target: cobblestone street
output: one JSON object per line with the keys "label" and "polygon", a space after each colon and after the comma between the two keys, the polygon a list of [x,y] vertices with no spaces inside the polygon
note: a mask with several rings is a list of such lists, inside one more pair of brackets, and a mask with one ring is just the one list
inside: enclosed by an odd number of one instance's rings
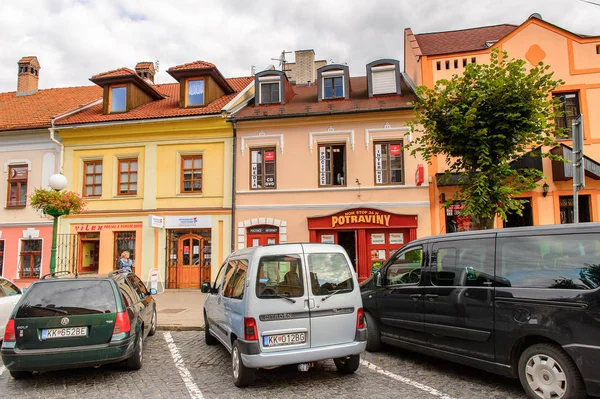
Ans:
{"label": "cobblestone street", "polygon": [[526,397],[517,381],[436,359],[390,348],[375,354],[365,352],[362,356],[362,365],[354,375],[345,376],[338,373],[332,361],[327,361],[303,374],[292,366],[270,370],[260,370],[257,374],[255,383],[248,388],[240,389],[233,386],[229,353],[220,345],[208,347],[204,343],[204,333],[200,331],[160,332],[149,338],[145,347],[143,369],[137,372],[128,372],[115,365],[87,369],[47,372],[34,376],[27,380],[14,381],[6,369],[0,376],[0,397],[13,398],[242,398],[348,398],[367,397],[371,399],[396,397],[405,399],[412,398],[516,399]]}

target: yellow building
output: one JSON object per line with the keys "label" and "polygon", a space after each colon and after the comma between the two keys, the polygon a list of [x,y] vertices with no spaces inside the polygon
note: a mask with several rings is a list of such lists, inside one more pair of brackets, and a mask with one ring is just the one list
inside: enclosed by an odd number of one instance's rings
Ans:
{"label": "yellow building", "polygon": [[[490,52],[495,48],[508,52],[509,57],[526,60],[526,67],[530,68],[541,61],[551,66],[555,79],[562,79],[565,83],[553,95],[561,98],[565,116],[556,119],[557,126],[570,128],[573,121],[579,114],[583,114],[585,166],[585,189],[579,193],[579,221],[600,221],[599,207],[600,199],[600,115],[594,111],[600,105],[600,37],[575,34],[542,20],[538,14],[534,14],[520,25],[500,25],[445,32],[414,34],[409,27],[405,30],[404,53],[405,72],[417,86],[422,85],[432,88],[439,79],[449,79],[455,74],[462,74],[467,64],[489,62]],[[504,223],[498,218],[496,227],[572,223],[574,218],[572,168],[572,163],[564,163],[537,158],[536,162],[529,165],[544,171],[547,180],[538,182],[542,186],[534,191],[523,193],[522,198],[526,201],[522,216],[511,214]],[[454,192],[453,186],[441,183],[436,177],[446,170],[444,161],[433,160],[428,177],[435,183],[430,185],[432,231],[450,232],[467,228],[469,221],[459,216],[461,204],[457,203],[446,209],[441,207],[442,199],[449,198]],[[572,138],[569,132],[569,138],[561,139],[558,147],[541,149],[545,152],[552,151],[570,159],[572,151]]]}
{"label": "yellow building", "polygon": [[123,68],[94,76],[90,80],[103,88],[103,99],[94,106],[55,120],[55,134],[64,144],[63,174],[69,179],[69,189],[82,193],[88,204],[86,213],[64,217],[61,226],[62,233],[71,235],[75,244],[72,249],[78,272],[108,272],[115,269],[123,252],[128,251],[134,271],[144,280],[165,283],[166,288],[199,288],[203,281],[209,281],[231,249],[233,136],[232,129],[224,117],[228,110],[237,106],[252,78],[225,79],[213,64],[201,61],[170,68],[168,72],[178,83],[154,85],[154,69],[152,63],[138,63],[135,71]]}

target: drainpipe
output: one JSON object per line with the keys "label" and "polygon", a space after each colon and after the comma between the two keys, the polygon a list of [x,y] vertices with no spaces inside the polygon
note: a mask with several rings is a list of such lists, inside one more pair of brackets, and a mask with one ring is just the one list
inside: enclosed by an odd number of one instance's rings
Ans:
{"label": "drainpipe", "polygon": [[62,175],[63,170],[64,158],[64,145],[59,141],[55,137],[55,122],[61,119],[94,106],[102,103],[102,99],[93,102],[87,105],[68,112],[64,114],[60,115],[56,117],[51,120],[51,126],[49,129],[50,136],[50,140],[56,144],[60,147],[59,164],[59,171]]}
{"label": "drainpipe", "polygon": [[232,118],[233,134],[233,158],[232,197],[232,220],[231,243],[231,252],[235,251],[235,239],[236,235],[237,227],[235,220],[236,196],[236,159],[237,137],[236,132],[237,128],[237,124],[234,118]]}

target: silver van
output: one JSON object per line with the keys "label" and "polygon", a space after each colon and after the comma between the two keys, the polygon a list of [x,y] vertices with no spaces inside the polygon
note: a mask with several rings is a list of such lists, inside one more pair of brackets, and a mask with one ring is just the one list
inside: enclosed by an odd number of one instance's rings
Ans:
{"label": "silver van", "polygon": [[256,369],[297,364],[300,371],[307,371],[315,362],[331,358],[340,372],[350,374],[359,368],[360,354],[366,347],[366,333],[361,297],[357,279],[347,254],[340,245],[312,244],[285,244],[248,248],[232,253],[222,265],[213,284],[207,283],[202,284],[202,292],[208,293],[204,306],[205,338],[206,344],[211,345],[220,342],[231,352],[234,384],[239,387],[252,383]]}

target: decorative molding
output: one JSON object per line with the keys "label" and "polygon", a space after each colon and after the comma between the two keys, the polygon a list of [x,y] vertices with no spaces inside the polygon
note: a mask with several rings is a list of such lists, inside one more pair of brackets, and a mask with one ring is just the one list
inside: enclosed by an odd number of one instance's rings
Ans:
{"label": "decorative molding", "polygon": [[339,138],[331,137],[326,136],[347,136],[344,140],[350,143],[352,151],[354,151],[355,147],[354,130],[347,130],[335,131],[333,127],[329,126],[327,131],[319,132],[309,132],[309,150],[311,154],[313,150],[313,144],[316,143],[315,137],[325,136],[324,138],[319,139],[319,142],[326,142],[339,141]]}
{"label": "decorative molding", "polygon": [[246,141],[251,140],[265,140],[260,144],[275,145],[279,144],[280,152],[282,155],[284,151],[284,138],[283,134],[266,135],[262,129],[257,136],[245,136],[241,137],[241,155],[244,156],[245,150],[248,146]]}
{"label": "decorative molding", "polygon": [[279,227],[279,243],[282,244],[287,242],[287,227],[287,222],[275,218],[266,217],[256,218],[248,219],[238,223],[238,237],[237,242],[238,250],[246,248],[246,228],[257,225],[263,225],[267,224]]}
{"label": "decorative molding", "polygon": [[26,228],[28,229],[22,231],[22,235],[23,239],[37,239],[39,238],[40,230],[38,230],[34,228]]}
{"label": "decorative molding", "polygon": [[[237,205],[235,209],[252,211],[263,210],[318,210],[341,209],[356,207],[356,203],[341,203],[337,204],[287,204],[283,205],[279,204],[244,205]],[[375,207],[384,209],[399,208],[429,208],[431,202],[427,201],[413,201],[409,202],[372,202],[365,204],[371,207]],[[281,236],[281,229],[280,231],[280,238]]]}
{"label": "decorative molding", "polygon": [[4,162],[4,170],[3,168],[4,173],[8,173],[8,170],[9,166],[27,164],[28,170],[28,172],[32,172],[32,163],[30,160],[24,159],[9,159]]}
{"label": "decorative molding", "polygon": [[[427,188],[429,185],[425,183],[419,186],[412,184],[384,185],[378,186],[344,187],[330,187],[332,188],[325,187],[315,188],[293,189],[281,189],[269,190],[270,193],[305,193],[312,192],[335,191],[339,192],[340,191],[379,190],[395,190],[418,189]],[[258,195],[265,194],[264,190],[237,190],[235,195],[249,194]]]}
{"label": "decorative molding", "polygon": [[[410,132],[410,128],[407,126],[392,128],[389,122],[386,122],[383,128],[369,129],[365,129],[365,144],[367,151],[369,148],[369,142],[374,140],[374,138],[378,139],[383,138],[404,138],[406,134],[400,134],[397,132]],[[408,142],[412,141],[409,134]]]}

